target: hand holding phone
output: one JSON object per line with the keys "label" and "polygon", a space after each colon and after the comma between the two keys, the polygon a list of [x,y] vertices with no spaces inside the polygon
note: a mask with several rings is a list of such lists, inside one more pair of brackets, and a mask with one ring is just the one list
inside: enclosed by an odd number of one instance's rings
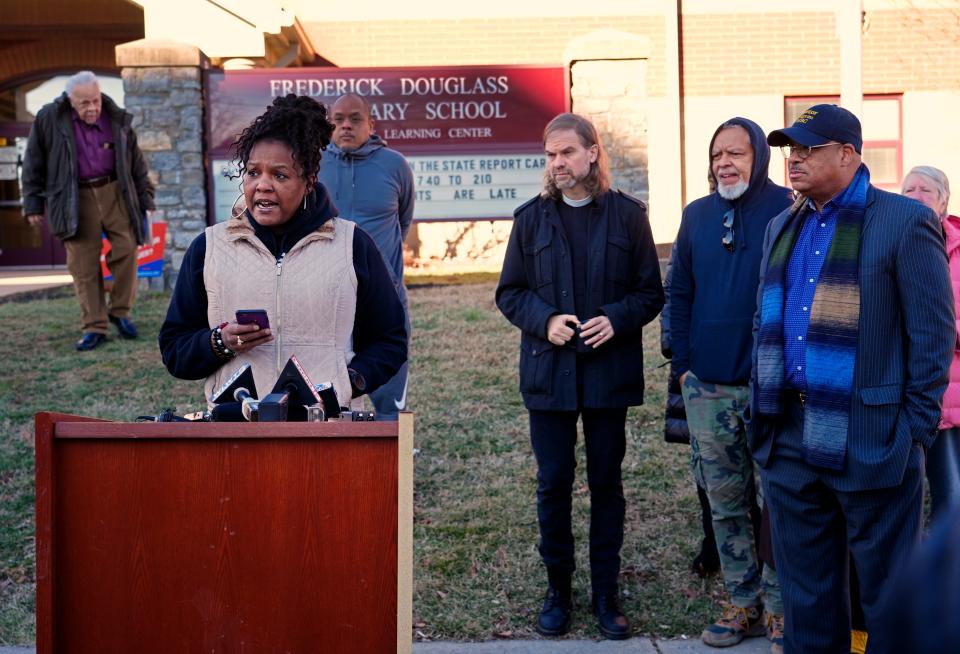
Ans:
{"label": "hand holding phone", "polygon": [[269,324],[266,310],[260,309],[256,310],[236,310],[236,321],[226,324],[222,327],[221,334],[225,345],[238,354],[274,340]]}
{"label": "hand holding phone", "polygon": [[252,324],[257,325],[259,329],[269,329],[269,324],[268,315],[265,309],[249,309],[247,310],[237,310],[235,315],[237,323],[241,325]]}

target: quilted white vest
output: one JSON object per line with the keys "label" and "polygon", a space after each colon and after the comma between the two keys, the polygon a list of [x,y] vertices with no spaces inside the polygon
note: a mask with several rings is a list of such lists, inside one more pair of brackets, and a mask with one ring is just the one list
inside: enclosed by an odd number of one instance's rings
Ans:
{"label": "quilted white vest", "polygon": [[333,218],[295,244],[279,262],[256,236],[245,215],[206,228],[206,249],[203,275],[208,301],[208,321],[211,328],[234,319],[237,309],[263,309],[267,311],[274,341],[257,347],[228,361],[205,381],[205,394],[209,403],[213,392],[241,366],[250,362],[260,399],[269,393],[290,356],[295,354],[314,384],[332,381],[342,407],[350,405],[351,389],[347,367],[353,357],[352,338],[356,308],[357,280],[353,263],[353,222]]}

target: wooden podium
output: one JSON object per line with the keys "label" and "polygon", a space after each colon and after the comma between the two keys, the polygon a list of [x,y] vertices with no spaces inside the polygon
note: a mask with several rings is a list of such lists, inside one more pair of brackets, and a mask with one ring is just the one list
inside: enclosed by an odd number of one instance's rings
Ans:
{"label": "wooden podium", "polygon": [[36,415],[36,557],[38,654],[70,653],[125,654],[322,652],[332,654],[411,652],[412,605],[412,414],[401,414],[400,422],[258,423],[115,423],[56,413]]}

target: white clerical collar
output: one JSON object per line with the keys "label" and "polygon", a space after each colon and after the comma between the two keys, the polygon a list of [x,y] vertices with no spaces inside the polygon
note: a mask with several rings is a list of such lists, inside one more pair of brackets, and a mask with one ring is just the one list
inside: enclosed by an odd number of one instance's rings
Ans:
{"label": "white clerical collar", "polygon": [[569,206],[577,208],[586,206],[593,200],[592,196],[588,196],[582,199],[575,200],[570,198],[564,194],[562,194],[562,198],[564,203]]}

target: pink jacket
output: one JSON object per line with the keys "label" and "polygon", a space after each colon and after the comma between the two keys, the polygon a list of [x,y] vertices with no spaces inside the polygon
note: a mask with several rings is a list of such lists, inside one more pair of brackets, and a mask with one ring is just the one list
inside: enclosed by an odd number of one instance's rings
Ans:
{"label": "pink jacket", "polygon": [[945,233],[945,240],[953,291],[955,308],[958,315],[956,323],[957,339],[949,374],[949,383],[944,395],[940,429],[944,429],[960,426],[960,218],[950,215],[941,222]]}

